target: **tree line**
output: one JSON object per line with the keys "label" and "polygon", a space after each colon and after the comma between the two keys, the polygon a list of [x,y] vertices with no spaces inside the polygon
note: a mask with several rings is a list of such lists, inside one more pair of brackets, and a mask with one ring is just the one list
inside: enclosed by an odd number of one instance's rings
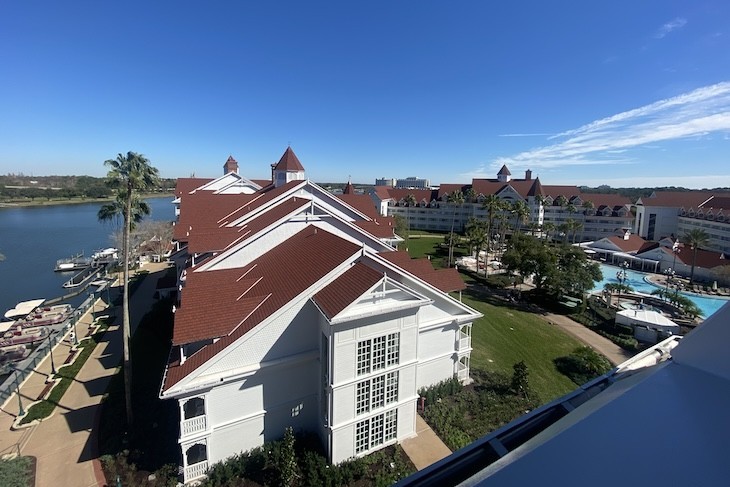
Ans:
{"label": "tree line", "polygon": [[[10,174],[0,176],[0,200],[29,199],[33,201],[37,199],[57,199],[62,198],[69,199],[88,198],[92,199],[107,198],[114,196],[114,191],[107,183],[106,178],[100,178],[89,176],[40,176],[36,177],[21,175]],[[160,179],[160,184],[154,191],[169,192],[174,190],[176,179]]]}

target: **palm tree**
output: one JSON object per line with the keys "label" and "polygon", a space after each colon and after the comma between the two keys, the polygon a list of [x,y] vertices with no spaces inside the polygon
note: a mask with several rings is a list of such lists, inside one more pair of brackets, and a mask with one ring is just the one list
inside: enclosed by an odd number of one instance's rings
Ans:
{"label": "palm tree", "polygon": [[411,223],[410,208],[416,205],[417,203],[416,197],[411,193],[410,193],[405,197],[404,202],[408,208],[407,213],[408,238],[408,241],[410,238]]}
{"label": "palm tree", "polygon": [[526,222],[526,221],[530,215],[530,210],[526,203],[522,200],[516,200],[511,206],[510,210],[515,216],[515,231],[517,234],[520,230],[522,224]]}
{"label": "palm tree", "polygon": [[451,230],[451,235],[449,239],[449,251],[448,266],[450,267],[453,261],[453,249],[455,240],[454,236],[454,232],[455,220],[457,208],[463,204],[465,200],[464,195],[461,190],[456,190],[447,195],[447,201],[453,205],[453,210]]}
{"label": "palm tree", "polygon": [[543,225],[542,229],[545,234],[545,240],[549,242],[550,238],[551,232],[555,231],[556,227],[554,223],[552,222],[545,222]]}
{"label": "palm tree", "polygon": [[131,332],[129,313],[129,276],[130,234],[134,220],[140,220],[145,210],[149,213],[149,207],[141,204],[137,192],[151,189],[159,185],[159,177],[158,170],[149,164],[149,160],[140,154],[131,151],[126,154],[118,154],[116,159],[105,160],[104,165],[109,168],[106,180],[107,185],[116,192],[116,201],[101,207],[98,214],[100,220],[112,220],[121,216],[124,224],[123,232],[123,361],[127,425],[131,426],[133,422],[131,398],[131,382],[132,366],[130,358]]}
{"label": "palm tree", "polygon": [[[471,218],[467,224],[465,233],[471,249],[475,251],[477,266],[477,275],[479,271],[479,256],[481,251],[484,247],[488,239],[485,225],[477,219]],[[485,276],[486,274],[486,261],[487,259],[485,255]]]}
{"label": "palm tree", "polygon": [[485,199],[481,207],[487,211],[487,238],[488,236],[487,245],[487,254],[492,249],[490,244],[493,232],[493,226],[495,215],[497,212],[502,210],[503,206],[503,201],[497,196],[493,194],[489,194]]}
{"label": "palm tree", "polygon": [[708,245],[710,237],[707,232],[699,228],[695,228],[685,233],[681,238],[682,243],[690,246],[693,251],[693,255],[690,279],[690,284],[692,284],[694,275],[697,253],[699,247]]}

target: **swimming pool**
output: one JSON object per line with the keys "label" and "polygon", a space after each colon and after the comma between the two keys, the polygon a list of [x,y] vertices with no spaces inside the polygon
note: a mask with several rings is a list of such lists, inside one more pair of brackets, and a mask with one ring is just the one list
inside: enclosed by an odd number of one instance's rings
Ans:
{"label": "swimming pool", "polygon": [[[698,296],[693,294],[682,292],[682,294],[692,300],[698,307],[701,311],[703,318],[707,318],[722,307],[728,301],[727,299]],[[649,274],[628,269],[627,272],[626,284],[632,287],[635,291],[649,294],[658,287],[646,281],[644,277]],[[619,269],[618,267],[605,264],[600,264],[603,279],[595,285],[591,292],[601,291],[607,283],[619,284],[619,281],[616,276]]]}

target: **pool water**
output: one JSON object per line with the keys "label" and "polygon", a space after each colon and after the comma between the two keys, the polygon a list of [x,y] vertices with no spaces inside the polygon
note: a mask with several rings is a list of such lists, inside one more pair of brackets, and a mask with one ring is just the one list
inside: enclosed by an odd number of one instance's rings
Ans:
{"label": "pool water", "polygon": [[[692,300],[698,307],[701,311],[703,318],[707,318],[722,307],[729,300],[720,298],[699,296],[698,295],[682,292],[680,293]],[[627,272],[626,284],[632,287],[635,291],[649,294],[659,287],[646,281],[644,277],[649,274],[628,269]],[[605,264],[600,264],[603,279],[595,285],[591,292],[602,291],[605,285],[609,283],[619,284],[616,274],[620,270],[618,267]]]}

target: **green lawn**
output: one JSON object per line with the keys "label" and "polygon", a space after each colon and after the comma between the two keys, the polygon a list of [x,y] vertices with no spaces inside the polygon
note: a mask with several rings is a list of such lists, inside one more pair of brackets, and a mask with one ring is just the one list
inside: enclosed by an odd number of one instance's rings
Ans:
{"label": "green lawn", "polygon": [[[439,238],[429,237],[412,237],[406,242],[400,243],[400,248],[405,250],[407,246],[409,254],[413,258],[423,258],[430,254],[434,268],[441,268],[446,266],[446,262],[448,258],[448,248],[441,248],[440,245],[444,242],[442,234]],[[467,249],[463,247],[457,246],[454,249],[454,259],[467,254]]]}
{"label": "green lawn", "polygon": [[582,344],[558,328],[548,324],[541,316],[504,306],[496,306],[464,295],[463,302],[485,315],[474,323],[472,331],[472,339],[471,368],[502,372],[511,376],[513,372],[512,365],[522,360],[528,365],[530,385],[544,403],[576,389],[576,385],[568,378],[557,371],[553,363],[553,359],[567,355]]}

